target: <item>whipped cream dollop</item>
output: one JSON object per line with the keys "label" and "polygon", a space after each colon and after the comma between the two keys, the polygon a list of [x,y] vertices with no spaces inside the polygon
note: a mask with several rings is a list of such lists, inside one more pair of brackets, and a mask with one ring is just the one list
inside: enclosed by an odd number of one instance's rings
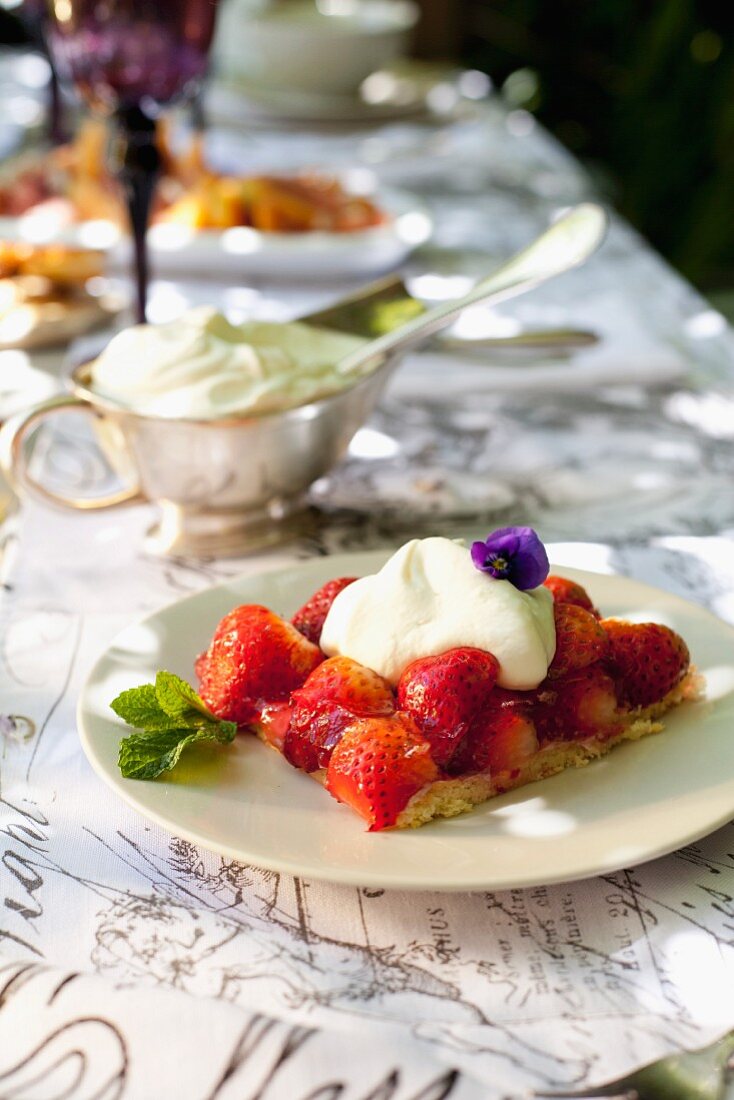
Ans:
{"label": "whipped cream dollop", "polygon": [[442,537],[409,541],[389,559],[379,572],[353,582],[337,595],[324,623],[320,644],[326,655],[345,655],[375,670],[394,685],[407,665],[418,658],[440,654],[454,647],[469,646],[491,652],[499,662],[498,685],[515,690],[533,690],[545,678],[556,648],[552,595],[544,586],[521,592],[508,581],[495,579],[475,569],[466,545]]}
{"label": "whipped cream dollop", "polygon": [[138,412],[165,417],[211,418],[240,413],[272,411],[300,405],[349,385],[354,379],[340,374],[336,368],[339,361],[366,341],[360,338],[296,322],[286,323],[252,321],[234,325],[212,307],[198,307],[169,323],[137,325],[122,331],[114,337],[91,366],[91,383],[97,393]]}

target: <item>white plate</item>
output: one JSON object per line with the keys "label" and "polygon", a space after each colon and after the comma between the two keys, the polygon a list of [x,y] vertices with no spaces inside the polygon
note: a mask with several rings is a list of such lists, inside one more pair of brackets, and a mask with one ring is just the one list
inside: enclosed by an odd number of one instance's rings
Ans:
{"label": "white plate", "polygon": [[107,706],[120,690],[152,680],[156,669],[165,668],[191,679],[193,658],[205,647],[220,617],[240,602],[259,602],[289,616],[320,584],[335,576],[373,572],[388,557],[384,551],[323,558],[280,571],[245,577],[181,600],[122,632],[92,670],[79,702],[78,719],[83,747],[92,765],[113,790],[149,818],[178,835],[230,858],[309,878],[386,888],[459,890],[502,889],[567,881],[620,869],[664,854],[699,838],[729,820],[734,813],[734,630],[694,604],[629,579],[562,569],[562,573],[585,584],[605,613],[664,622],[681,631],[708,683],[708,701],[685,705],[670,715],[665,733],[616,748],[607,758],[498,797],[459,818],[432,822],[417,830],[369,834],[358,817],[251,735],[240,736],[233,747],[193,750],[171,776],[154,781],[124,780],[117,769],[118,742],[126,731]]}
{"label": "white plate", "polygon": [[259,120],[294,124],[341,125],[351,124],[364,125],[404,119],[429,114],[425,96],[416,95],[405,102],[391,100],[371,102],[359,95],[328,95],[267,88],[250,81],[222,81],[214,81],[207,89],[205,99],[205,112],[217,125],[241,128]]}
{"label": "white plate", "polygon": [[[350,233],[310,232],[284,234],[263,232],[247,227],[235,227],[224,231],[196,230],[175,223],[154,225],[148,233],[153,273],[202,274],[221,276],[263,276],[288,279],[360,276],[386,271],[400,264],[411,251],[428,240],[434,227],[429,213],[412,195],[396,190],[382,190],[376,194],[368,187],[361,192],[374,200],[389,217],[384,225]],[[18,218],[0,217],[0,240],[31,240],[35,243],[61,242],[73,246],[109,250],[113,266],[128,264],[130,257],[130,242],[111,221],[91,221],[65,225],[51,206]]]}

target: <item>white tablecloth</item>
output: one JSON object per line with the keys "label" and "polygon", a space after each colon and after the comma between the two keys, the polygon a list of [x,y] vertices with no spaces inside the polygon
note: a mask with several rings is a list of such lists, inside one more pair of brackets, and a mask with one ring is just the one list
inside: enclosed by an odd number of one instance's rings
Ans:
{"label": "white tablecloth", "polygon": [[[683,851],[644,866],[570,885],[475,895],[410,894],[324,885],[229,862],[170,835],[115,799],[91,771],[78,743],[73,710],[92,662],[122,626],[151,609],[234,573],[333,551],[394,544],[416,532],[485,533],[500,521],[533,522],[564,563],[628,574],[686,596],[734,622],[734,467],[731,383],[734,345],[723,321],[624,225],[619,224],[589,266],[505,310],[526,322],[593,325],[605,334],[603,373],[583,356],[565,364],[485,368],[446,357],[414,356],[397,377],[371,424],[356,437],[348,460],[313,492],[324,518],[318,532],[299,543],[246,561],[154,560],[140,549],[152,513],[147,506],[101,516],[64,515],[32,504],[5,524],[0,604],[0,1098],[251,1100],[472,1100],[591,1085],[669,1051],[701,1045],[733,1026],[734,831],[729,826]],[[493,107],[457,133],[454,158],[412,164],[409,155],[383,161],[435,209],[438,246],[458,250],[457,269],[471,271],[479,253],[496,258],[527,240],[563,202],[584,192],[583,175],[537,128],[524,129]],[[266,315],[291,315],[334,296],[339,287],[231,286],[164,281],[155,290],[153,309],[160,317],[202,298]],[[41,457],[47,478],[94,487],[108,476],[88,440],[68,430],[53,437]],[[344,139],[299,136],[302,160],[344,158]],[[399,148],[422,140],[422,131],[401,126],[380,139]],[[442,274],[434,258],[413,261],[412,274]],[[247,157],[247,140],[220,141],[231,156]],[[269,139],[274,164],[289,150],[282,136]],[[365,137],[351,140],[350,155],[365,156]]]}

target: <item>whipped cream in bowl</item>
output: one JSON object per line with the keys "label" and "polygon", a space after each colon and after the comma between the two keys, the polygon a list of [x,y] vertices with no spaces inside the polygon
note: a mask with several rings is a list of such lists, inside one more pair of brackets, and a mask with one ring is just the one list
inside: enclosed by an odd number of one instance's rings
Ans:
{"label": "whipped cream in bowl", "polygon": [[366,343],[362,338],[297,322],[281,323],[255,320],[233,325],[224,315],[209,306],[192,309],[171,323],[136,325],[117,333],[89,367],[89,387],[98,395],[142,415],[206,420],[235,415],[255,415],[297,407],[348,387],[355,379],[338,371],[337,363]]}
{"label": "whipped cream in bowl", "polygon": [[326,654],[347,656],[379,673],[395,686],[406,666],[419,658],[438,655],[454,647],[469,646],[491,652],[499,662],[498,686],[515,690],[533,690],[544,680],[555,651],[555,631],[552,594],[543,585],[523,592],[507,580],[497,579],[477,570],[465,545],[445,538],[434,537],[408,542],[391,557],[379,572],[351,583],[336,596],[324,623],[320,644]]}
{"label": "whipped cream in bowl", "polygon": [[[116,335],[96,359],[77,367],[68,378],[70,393],[34,407],[7,426],[0,459],[21,492],[67,508],[86,511],[146,500],[157,505],[159,519],[145,539],[148,552],[164,555],[235,556],[289,539],[313,529],[313,514],[306,503],[306,491],[342,458],[352,438],[372,412],[399,354],[376,355],[362,371],[339,369],[366,341],[361,337],[301,322],[284,324],[256,321],[234,326],[216,309],[195,309],[170,324],[135,326]],[[30,476],[23,442],[33,425],[66,411],[85,412],[92,420],[97,440],[123,487],[100,498],[81,497],[43,487]]]}

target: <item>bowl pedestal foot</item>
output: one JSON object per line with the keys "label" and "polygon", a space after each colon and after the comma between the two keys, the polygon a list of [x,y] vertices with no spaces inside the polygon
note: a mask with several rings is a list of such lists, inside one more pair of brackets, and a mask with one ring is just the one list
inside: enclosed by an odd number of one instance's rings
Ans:
{"label": "bowl pedestal foot", "polygon": [[146,551],[157,556],[236,557],[287,542],[312,532],[317,524],[317,512],[308,506],[302,497],[288,499],[275,499],[260,509],[223,508],[219,509],[188,507],[168,501],[158,502],[159,518],[147,533],[144,544]]}

